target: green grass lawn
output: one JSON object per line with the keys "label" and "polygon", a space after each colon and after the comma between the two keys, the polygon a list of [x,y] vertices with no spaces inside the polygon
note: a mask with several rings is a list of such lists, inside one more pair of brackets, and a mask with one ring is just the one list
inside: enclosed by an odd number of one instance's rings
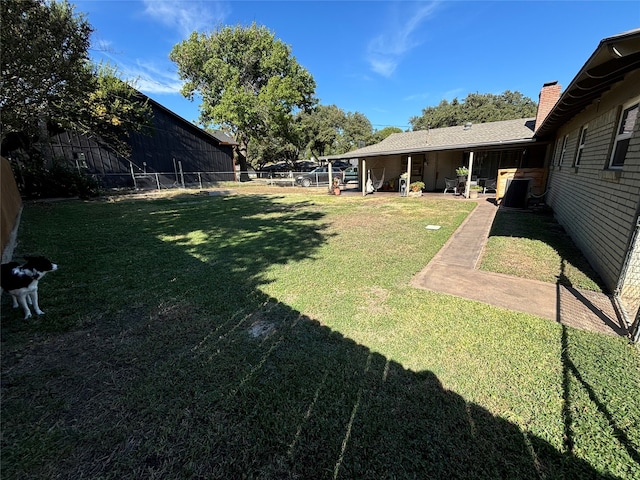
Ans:
{"label": "green grass lawn", "polygon": [[513,210],[499,210],[496,215],[485,250],[480,269],[554,283],[559,282],[565,285],[595,291],[602,291],[602,286],[599,278],[562,228],[557,223],[550,212],[535,213]]}
{"label": "green grass lawn", "polygon": [[[275,195],[242,194],[224,197],[185,195],[169,198],[26,205],[16,254],[43,253],[61,265],[40,284],[40,305],[47,315],[25,322],[2,296],[2,478],[258,478],[265,479],[518,478],[638,478],[640,474],[640,355],[624,339],[574,330],[540,318],[409,287],[409,280],[431,259],[473,207],[473,203],[392,197],[338,197],[304,192]],[[435,232],[424,229],[427,223],[443,226]]]}

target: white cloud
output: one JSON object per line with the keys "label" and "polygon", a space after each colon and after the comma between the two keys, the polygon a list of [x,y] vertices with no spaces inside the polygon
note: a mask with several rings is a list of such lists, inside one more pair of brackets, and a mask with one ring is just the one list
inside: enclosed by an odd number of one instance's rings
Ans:
{"label": "white cloud", "polygon": [[407,12],[408,4],[402,3],[398,6],[402,11],[399,18],[389,24],[384,32],[372,39],[369,43],[367,53],[367,59],[373,71],[387,78],[393,74],[405,54],[421,43],[416,38],[415,32],[422,23],[433,15],[438,6],[438,2],[431,2],[427,4],[420,4],[420,7],[411,12]]}
{"label": "white cloud", "polygon": [[451,101],[455,98],[459,97],[464,91],[464,89],[462,88],[456,88],[447,91],[444,93],[442,98]]}
{"label": "white cloud", "polygon": [[135,60],[134,62],[123,60],[119,56],[107,51],[101,51],[101,57],[116,67],[120,77],[135,88],[147,94],[154,93],[180,93],[182,83],[174,67],[167,61],[163,61],[161,66],[155,63],[148,61]]}
{"label": "white cloud", "polygon": [[145,8],[145,13],[155,20],[169,27],[177,30],[182,36],[186,38],[194,31],[209,31],[214,29],[223,22],[224,18],[228,15],[228,8],[226,2],[220,1],[209,1],[195,0],[185,1],[163,0],[144,0]]}
{"label": "white cloud", "polygon": [[[94,60],[105,60],[114,65],[123,79],[139,90],[147,94],[179,94],[183,83],[179,78],[175,65],[169,61],[165,52],[155,53],[153,48],[140,48],[126,47],[129,52],[121,51],[117,43],[94,35],[92,48],[94,52]],[[162,0],[142,0],[145,15],[149,21],[162,24],[176,33],[176,35],[186,39],[193,31],[207,32],[218,27],[229,13],[228,3],[223,0],[188,0],[184,1]]]}
{"label": "white cloud", "polygon": [[152,93],[169,94],[179,93],[181,87],[181,83],[163,83],[157,80],[149,78],[139,78],[131,82],[132,86],[138,90],[145,93],[150,94]]}
{"label": "white cloud", "polygon": [[385,58],[381,56],[377,58],[375,57],[370,58],[369,61],[372,70],[377,73],[383,76],[387,77],[391,76],[397,67],[398,63],[398,60],[393,58]]}
{"label": "white cloud", "polygon": [[429,98],[431,94],[427,93],[416,93],[418,94],[414,94],[406,96],[401,100],[405,101],[409,101],[424,100]]}
{"label": "white cloud", "polygon": [[139,90],[145,93],[179,93],[182,85],[177,73],[175,70],[169,70],[169,64],[164,68],[159,67],[155,64],[147,62],[138,61],[135,65],[121,65],[124,74],[131,84]]}

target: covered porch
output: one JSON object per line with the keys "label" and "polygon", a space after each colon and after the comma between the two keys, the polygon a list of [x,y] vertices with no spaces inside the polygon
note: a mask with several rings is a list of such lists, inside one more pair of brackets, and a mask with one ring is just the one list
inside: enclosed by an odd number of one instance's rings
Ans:
{"label": "covered porch", "polygon": [[532,169],[544,167],[547,145],[528,145],[524,146],[511,146],[507,148],[485,148],[420,151],[382,155],[361,156],[357,158],[360,175],[358,188],[364,196],[367,192],[367,186],[369,179],[377,191],[399,192],[404,185],[403,176],[407,179],[405,187],[414,182],[424,182],[424,192],[444,192],[450,180],[460,180],[456,169],[466,166],[467,172],[464,181],[467,185],[483,185],[492,180],[497,182],[499,170],[510,169]]}

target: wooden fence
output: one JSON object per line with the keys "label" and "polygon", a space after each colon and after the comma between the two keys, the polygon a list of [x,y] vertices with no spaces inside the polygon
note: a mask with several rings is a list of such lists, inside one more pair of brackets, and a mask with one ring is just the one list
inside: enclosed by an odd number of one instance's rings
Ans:
{"label": "wooden fence", "polygon": [[3,157],[0,157],[1,162],[0,191],[1,198],[0,207],[0,237],[1,243],[2,261],[5,262],[11,258],[15,244],[15,237],[22,208],[22,201],[9,161]]}

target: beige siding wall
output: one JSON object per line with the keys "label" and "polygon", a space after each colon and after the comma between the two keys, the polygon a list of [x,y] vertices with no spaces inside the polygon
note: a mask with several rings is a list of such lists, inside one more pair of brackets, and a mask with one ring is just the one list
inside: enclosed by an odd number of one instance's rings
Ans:
{"label": "beige siding wall", "polygon": [[[430,152],[412,155],[412,162],[422,162],[426,160],[427,164],[423,171],[422,179],[425,183],[427,190],[443,190],[445,185],[445,177],[455,178],[455,171],[463,162],[463,152],[459,151],[444,151],[434,152]],[[396,179],[406,171],[402,166],[402,158],[407,155],[388,155],[390,156],[371,157],[365,158],[360,160],[360,169],[363,169],[362,160],[366,161],[366,169],[372,169],[375,176],[380,177],[384,168],[385,181],[390,181]],[[394,190],[398,185],[394,182]]]}
{"label": "beige siding wall", "polygon": [[[560,129],[557,133],[550,172],[548,202],[553,209],[559,223],[563,225],[611,291],[615,289],[626,254],[640,204],[640,121],[637,121],[622,170],[609,170],[608,166],[621,106],[640,95],[640,71],[635,71]],[[586,141],[579,167],[574,165],[580,132],[583,125],[588,125]],[[564,136],[569,135],[563,165],[558,165]]]}
{"label": "beige siding wall", "polygon": [[392,156],[370,157],[359,160],[359,167],[360,175],[365,174],[365,179],[368,170],[372,170],[373,174],[376,178],[380,178],[384,171],[384,178],[386,182],[392,181],[394,190],[398,188],[396,181],[399,176],[404,173],[401,169],[401,159],[400,155],[396,155]]}

